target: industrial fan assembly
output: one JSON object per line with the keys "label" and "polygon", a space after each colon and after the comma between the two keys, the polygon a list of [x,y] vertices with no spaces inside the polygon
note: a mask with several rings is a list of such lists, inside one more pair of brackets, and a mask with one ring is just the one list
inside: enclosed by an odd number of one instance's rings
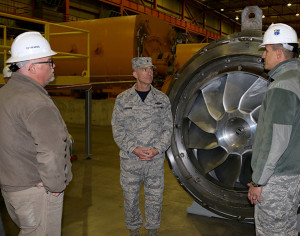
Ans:
{"label": "industrial fan assembly", "polygon": [[260,107],[268,85],[267,75],[263,67],[262,57],[263,49],[258,48],[262,41],[262,31],[250,29],[224,37],[209,44],[194,55],[178,72],[174,77],[169,90],[169,95],[172,106],[174,122],[174,130],[171,146],[167,153],[170,166],[174,174],[180,183],[200,205],[221,216],[242,221],[253,221],[253,207],[247,199],[248,188],[247,184],[251,181],[251,166],[252,146],[256,129]]}

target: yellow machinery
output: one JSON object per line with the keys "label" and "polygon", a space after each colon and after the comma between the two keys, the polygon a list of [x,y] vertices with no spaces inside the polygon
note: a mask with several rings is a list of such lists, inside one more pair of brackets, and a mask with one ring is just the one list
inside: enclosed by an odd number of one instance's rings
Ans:
{"label": "yellow machinery", "polygon": [[194,44],[178,44],[176,47],[176,68],[181,68],[194,54],[207,45],[209,44],[207,43],[196,43]]}
{"label": "yellow machinery", "polygon": [[[165,77],[174,71],[175,33],[171,26],[165,22],[152,16],[142,15],[137,15],[133,16],[127,16],[92,20],[61,23],[61,25],[78,28],[89,31],[90,35],[89,49],[90,55],[90,81],[95,85],[102,85],[102,90],[107,91],[114,95],[118,94],[124,87],[128,87],[128,81],[132,84],[134,80],[132,76],[131,59],[138,56],[147,56],[152,57],[153,62],[157,67],[155,81],[163,83]],[[59,51],[65,51],[77,54],[83,54],[86,49],[86,41],[81,34],[74,34],[72,35],[66,35],[62,37],[51,37],[50,40],[53,47]],[[79,58],[75,60],[62,59],[55,61],[56,66],[55,70],[57,74],[68,76],[74,75],[79,76],[84,76],[87,66],[83,59]],[[57,27],[56,32],[61,32]]]}
{"label": "yellow machinery", "polygon": [[175,69],[173,74],[171,74],[165,77],[163,87],[162,85],[161,91],[164,91],[162,92],[167,93],[168,90],[173,78],[175,74],[191,57],[197,52],[208,44],[209,43],[200,43],[196,44],[177,44],[176,49],[175,59],[174,66]]}
{"label": "yellow machinery", "polygon": [[[161,88],[166,93],[171,79],[178,69],[182,67],[186,61],[206,44],[176,44],[176,33],[172,27],[167,23],[155,17],[144,15],[126,16],[83,21],[77,21],[55,24],[44,21],[2,13],[0,13],[1,17],[33,23],[40,24],[44,26],[44,35],[49,41],[53,50],[59,53],[53,57],[56,65],[55,72],[56,80],[50,84],[62,88],[61,85],[66,86],[65,89],[77,87],[86,89],[92,86],[96,92],[109,94],[109,96],[114,97],[122,91],[132,85],[135,81],[132,76],[131,59],[138,56],[147,56],[151,57],[156,67],[154,83],[156,87]],[[13,39],[6,37],[7,26],[1,26],[4,36],[3,43],[0,47],[3,60],[2,66],[4,67],[6,59],[10,56],[8,52]],[[1,75],[0,84],[4,83]]]}

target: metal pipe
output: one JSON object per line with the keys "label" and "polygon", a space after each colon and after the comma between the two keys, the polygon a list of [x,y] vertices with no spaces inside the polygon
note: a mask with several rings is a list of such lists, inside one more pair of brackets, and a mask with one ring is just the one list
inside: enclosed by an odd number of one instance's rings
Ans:
{"label": "metal pipe", "polygon": [[134,83],[137,81],[133,80],[131,81],[118,81],[100,82],[96,82],[85,84],[66,85],[61,85],[57,84],[53,85],[47,85],[46,89],[73,89],[71,88],[78,89],[84,89],[88,87],[90,88],[94,85],[98,85],[115,84],[119,84]]}
{"label": "metal pipe", "polygon": [[51,36],[55,36],[66,35],[81,34],[84,32],[65,32],[63,33],[50,33]]}
{"label": "metal pipe", "polygon": [[[52,57],[54,58],[59,59],[61,58],[65,58],[63,59],[68,58],[86,58],[89,56],[87,55],[79,54],[75,54],[63,52],[57,52],[58,55],[63,55],[58,57],[56,56]],[[66,56],[63,56],[64,55]]]}
{"label": "metal pipe", "polygon": [[[5,26],[3,34],[4,45],[7,45],[7,29]],[[7,55],[7,51],[5,48],[3,52],[4,53],[4,57],[3,58],[5,63],[3,64],[6,65]]]}
{"label": "metal pipe", "polygon": [[86,76],[89,77],[90,75],[90,64],[91,60],[90,55],[90,51],[91,37],[89,32],[87,35],[87,57],[88,55],[87,60],[87,65]]}
{"label": "metal pipe", "polygon": [[91,121],[91,108],[92,92],[91,88],[85,91],[85,139],[86,155],[86,159],[91,159]]}
{"label": "metal pipe", "polygon": [[99,77],[103,77],[106,78],[104,77],[111,78],[117,77],[115,78],[120,77],[132,77],[132,75],[92,75],[89,77],[95,77],[93,78],[97,77],[95,78]]}
{"label": "metal pipe", "polygon": [[64,19],[68,22],[69,21],[70,9],[70,5],[69,0],[66,0],[65,3],[65,11],[66,19]]}
{"label": "metal pipe", "polygon": [[93,82],[92,85],[98,85],[113,84],[121,84],[130,83],[134,83],[137,81],[133,80],[131,81],[117,81],[103,82]]}
{"label": "metal pipe", "polygon": [[0,48],[8,49],[12,48],[10,46],[0,45]]}

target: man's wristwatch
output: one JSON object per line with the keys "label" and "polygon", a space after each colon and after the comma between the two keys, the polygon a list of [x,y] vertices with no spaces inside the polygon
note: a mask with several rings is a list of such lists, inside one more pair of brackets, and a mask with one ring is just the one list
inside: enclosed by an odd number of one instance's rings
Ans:
{"label": "man's wristwatch", "polygon": [[262,185],[257,184],[252,181],[251,180],[251,184],[255,187],[261,187]]}

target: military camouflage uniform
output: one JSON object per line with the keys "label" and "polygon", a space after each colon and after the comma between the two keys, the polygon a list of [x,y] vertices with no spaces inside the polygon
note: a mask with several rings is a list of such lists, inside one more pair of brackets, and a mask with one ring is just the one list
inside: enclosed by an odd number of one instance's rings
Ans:
{"label": "military camouflage uniform", "polygon": [[298,235],[296,230],[297,216],[297,211],[300,198],[300,144],[299,146],[300,135],[300,63],[298,59],[291,59],[280,63],[269,72],[269,76],[275,80],[269,87],[262,104],[261,108],[253,147],[252,164],[253,173],[252,178],[253,182],[262,186],[261,201],[263,202],[255,204],[255,219],[257,235],[270,235],[274,236],[285,235]]}
{"label": "military camouflage uniform", "polygon": [[[120,149],[120,160],[121,170],[120,181],[123,189],[126,226],[129,229],[137,229],[143,225],[143,221],[139,207],[139,194],[142,183],[144,183],[145,199],[145,214],[146,218],[145,229],[156,229],[160,227],[161,214],[164,183],[164,164],[165,152],[170,145],[173,124],[170,103],[168,97],[158,90],[151,86],[151,89],[144,102],[143,102],[138,94],[135,90],[135,84],[131,89],[127,90],[119,95],[116,100],[112,118],[112,127],[114,139]],[[131,152],[137,147],[149,147],[157,149],[160,152],[154,157],[152,161],[140,161],[138,157]]]}
{"label": "military camouflage uniform", "polygon": [[261,204],[256,204],[255,209],[255,220],[257,236],[297,236],[298,234],[296,229],[297,225],[297,216],[298,204],[300,200],[299,190],[300,188],[300,180],[299,176],[272,176],[269,180],[267,185],[263,186],[261,196]]}

